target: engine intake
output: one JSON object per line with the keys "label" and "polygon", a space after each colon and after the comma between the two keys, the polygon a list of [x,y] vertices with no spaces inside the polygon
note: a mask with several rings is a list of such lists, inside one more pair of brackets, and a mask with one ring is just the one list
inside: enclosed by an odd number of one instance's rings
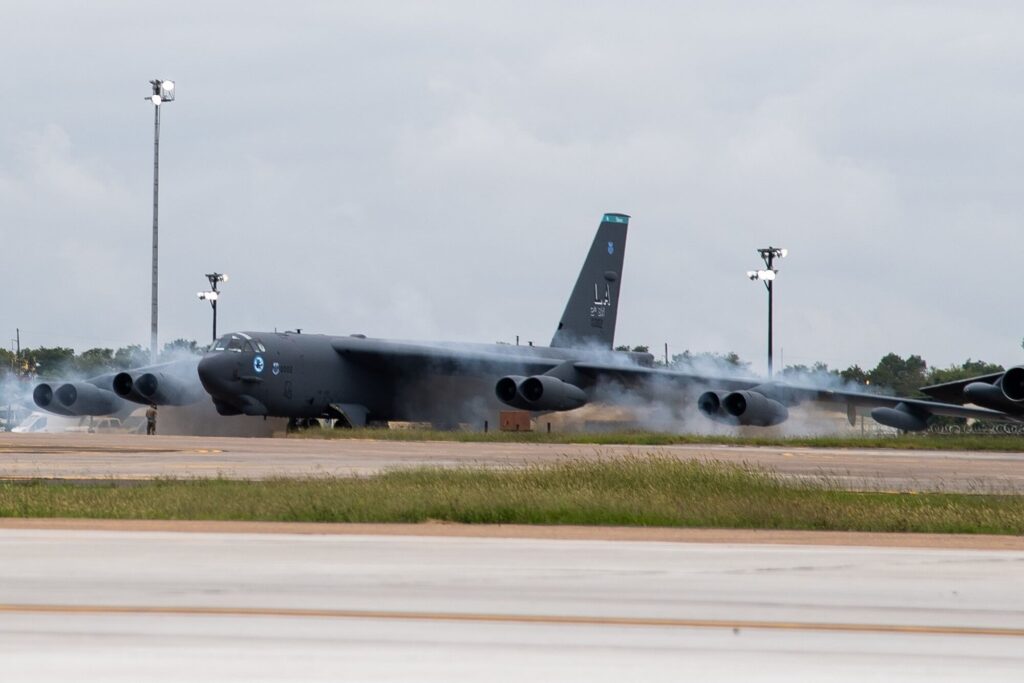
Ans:
{"label": "engine intake", "polygon": [[49,412],[61,415],[70,416],[74,414],[62,406],[56,399],[54,386],[47,383],[40,383],[33,389],[33,400],[37,406]]}
{"label": "engine intake", "polygon": [[722,405],[723,394],[715,391],[707,391],[700,395],[697,400],[697,406],[699,411],[707,418],[715,422],[734,425],[738,423],[736,418],[725,411]]}
{"label": "engine intake", "polygon": [[1024,367],[1020,366],[1016,366],[1009,369],[1005,372],[1001,380],[1002,391],[1009,400],[1016,402],[1024,401]]}
{"label": "engine intake", "polygon": [[517,407],[522,407],[518,405],[518,385],[526,378],[521,376],[507,376],[500,379],[495,386],[495,392],[498,399],[504,403]]}
{"label": "engine intake", "polygon": [[135,386],[135,379],[130,372],[120,372],[112,379],[112,388],[115,394],[124,399],[139,403],[147,403],[146,398],[139,394]]}

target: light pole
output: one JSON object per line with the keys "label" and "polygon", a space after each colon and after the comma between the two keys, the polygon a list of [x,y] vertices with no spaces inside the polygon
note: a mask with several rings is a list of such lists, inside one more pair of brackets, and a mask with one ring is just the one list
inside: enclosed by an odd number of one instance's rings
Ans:
{"label": "light pole", "polygon": [[173,101],[175,96],[175,86],[173,81],[159,79],[155,79],[150,82],[152,89],[152,95],[146,98],[154,104],[154,158],[153,193],[152,250],[152,282],[151,305],[151,362],[156,363],[157,359],[158,313],[158,199],[160,104]]}
{"label": "light pole", "polygon": [[214,272],[206,274],[211,286],[211,291],[198,292],[198,298],[201,300],[208,300],[211,304],[213,315],[212,338],[214,343],[217,338],[217,304],[219,297],[218,283],[227,282],[229,278],[226,274]]}
{"label": "light pole", "polygon": [[774,267],[774,258],[785,258],[788,254],[788,250],[783,248],[768,247],[757,249],[766,266],[765,270],[747,271],[747,278],[753,281],[764,281],[768,294],[768,353],[767,358],[768,376],[771,377],[773,373],[772,355],[773,351],[773,284],[778,271]]}

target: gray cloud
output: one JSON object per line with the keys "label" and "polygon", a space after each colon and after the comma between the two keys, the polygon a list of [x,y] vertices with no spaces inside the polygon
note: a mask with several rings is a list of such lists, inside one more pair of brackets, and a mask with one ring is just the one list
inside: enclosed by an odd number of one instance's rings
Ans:
{"label": "gray cloud", "polygon": [[194,299],[210,268],[230,273],[220,311],[222,328],[302,328],[315,331],[475,341],[549,339],[601,212],[633,214],[618,338],[622,342],[735,352],[763,362],[765,294],[742,274],[757,265],[756,246],[790,247],[777,284],[777,340],[787,362],[873,363],[886,352],[918,353],[939,366],[974,356],[1010,364],[1022,360],[1013,306],[1019,233],[1023,54],[1016,33],[1024,14],[1015,4],[871,3],[536,3],[305,3],[298,5],[227,2],[175,8],[108,3],[8,6],[0,38],[5,106],[0,121],[0,223],[3,227],[1,328],[22,327],[28,344],[113,345],[148,342],[152,106],[144,101],[150,77],[175,78],[180,98],[164,110],[161,165],[161,338],[206,338],[210,308]]}

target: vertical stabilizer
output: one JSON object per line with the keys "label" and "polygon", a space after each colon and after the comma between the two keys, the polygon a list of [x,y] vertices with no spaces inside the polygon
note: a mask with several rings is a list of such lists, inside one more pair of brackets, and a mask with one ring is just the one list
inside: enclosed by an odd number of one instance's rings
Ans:
{"label": "vertical stabilizer", "polygon": [[629,215],[608,212],[603,218],[551,343],[551,347],[569,347],[592,346],[611,349],[613,343]]}

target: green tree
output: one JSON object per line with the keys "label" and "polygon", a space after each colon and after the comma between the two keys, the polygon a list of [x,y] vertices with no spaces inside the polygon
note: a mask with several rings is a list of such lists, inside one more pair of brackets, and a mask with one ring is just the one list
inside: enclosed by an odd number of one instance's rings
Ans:
{"label": "green tree", "polygon": [[131,345],[117,349],[113,356],[113,364],[115,368],[122,370],[148,365],[150,361],[149,353],[139,345]]}
{"label": "green tree", "polygon": [[696,363],[708,363],[720,365],[724,364],[739,369],[744,370],[748,368],[750,363],[742,360],[735,352],[729,352],[724,354],[709,352],[703,352],[693,353],[688,350],[684,350],[683,354],[673,354],[671,358],[670,367],[674,367],[686,365],[692,365]]}
{"label": "green tree", "polygon": [[16,370],[15,353],[4,349],[0,349],[0,380],[10,375],[15,374]]}
{"label": "green tree", "polygon": [[868,375],[859,365],[855,364],[839,372],[840,377],[848,382],[864,385],[867,383]]}
{"label": "green tree", "polygon": [[952,365],[947,368],[931,368],[927,375],[927,384],[939,384],[966,379],[977,376],[997,373],[1005,370],[1001,365],[968,359],[961,365]]}
{"label": "green tree", "polygon": [[187,340],[183,338],[179,338],[165,344],[159,356],[161,361],[168,361],[186,355],[203,355],[204,349],[200,348],[195,340]]}
{"label": "green tree", "polygon": [[867,379],[874,385],[892,390],[896,394],[906,396],[921,395],[917,388],[927,385],[927,364],[920,356],[912,355],[905,359],[894,353],[889,353],[881,359],[878,365],[868,373]]}
{"label": "green tree", "polygon": [[74,366],[75,353],[73,349],[64,347],[40,347],[36,349],[23,349],[22,354],[28,366],[28,371],[37,373],[41,376],[49,378],[59,378],[71,372]]}
{"label": "green tree", "polygon": [[75,359],[74,366],[78,373],[84,376],[89,377],[109,372],[113,369],[113,350],[108,348],[93,348],[85,351],[78,355]]}

